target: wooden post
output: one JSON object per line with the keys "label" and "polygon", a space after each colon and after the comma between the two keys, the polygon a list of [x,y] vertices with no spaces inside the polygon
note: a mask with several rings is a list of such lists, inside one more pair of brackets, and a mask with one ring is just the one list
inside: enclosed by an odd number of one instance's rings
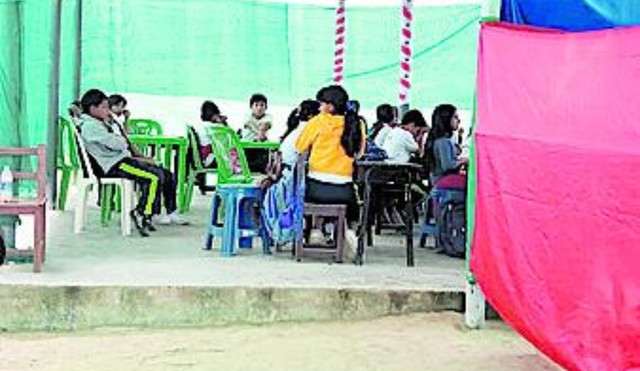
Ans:
{"label": "wooden post", "polygon": [[59,96],[60,64],[60,52],[62,0],[53,0],[53,10],[52,29],[50,51],[50,58],[51,62],[50,71],[50,78],[49,101],[47,155],[47,176],[49,184],[49,200],[55,200],[57,195],[57,175],[56,162],[57,158],[56,153],[59,139],[58,134]]}
{"label": "wooden post", "polygon": [[74,99],[79,99],[81,94],[82,53],[82,28],[83,0],[77,0],[75,11],[75,52],[74,75],[73,74],[74,82]]}

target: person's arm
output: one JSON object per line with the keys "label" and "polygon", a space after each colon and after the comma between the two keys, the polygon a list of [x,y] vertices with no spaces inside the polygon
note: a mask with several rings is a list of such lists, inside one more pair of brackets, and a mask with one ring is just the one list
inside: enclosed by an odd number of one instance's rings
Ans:
{"label": "person's arm", "polygon": [[87,142],[98,143],[110,149],[117,151],[128,150],[128,142],[120,136],[108,130],[103,124],[97,122],[93,122],[88,125],[83,125],[82,130],[82,136]]}
{"label": "person's arm", "polygon": [[414,137],[410,132],[406,131],[405,130],[405,135],[402,136],[403,141],[403,145],[408,152],[413,153],[418,153],[419,151],[419,146]]}
{"label": "person's arm", "polygon": [[434,154],[437,162],[441,164],[443,171],[447,171],[454,170],[458,168],[460,164],[456,156],[454,147],[453,142],[449,141],[441,140],[437,140],[434,146]]}
{"label": "person's arm", "polygon": [[320,120],[312,119],[305,127],[300,134],[295,144],[296,149],[299,153],[303,153],[308,151],[316,140],[319,133]]}

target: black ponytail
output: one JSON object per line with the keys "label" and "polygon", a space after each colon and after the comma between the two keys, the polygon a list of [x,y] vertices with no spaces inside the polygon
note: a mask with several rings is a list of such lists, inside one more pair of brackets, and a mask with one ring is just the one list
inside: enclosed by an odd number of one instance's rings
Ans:
{"label": "black ponytail", "polygon": [[361,150],[362,140],[362,131],[360,118],[356,111],[348,106],[345,115],[345,121],[344,130],[341,139],[341,143],[347,155],[354,158],[358,156]]}
{"label": "black ponytail", "polygon": [[360,119],[357,112],[357,102],[353,101],[349,101],[348,95],[345,89],[337,85],[333,85],[321,89],[317,94],[316,98],[318,101],[332,104],[334,108],[334,114],[339,115],[344,115],[345,119],[344,129],[341,138],[341,144],[347,155],[354,158],[360,153],[361,149],[363,136]]}

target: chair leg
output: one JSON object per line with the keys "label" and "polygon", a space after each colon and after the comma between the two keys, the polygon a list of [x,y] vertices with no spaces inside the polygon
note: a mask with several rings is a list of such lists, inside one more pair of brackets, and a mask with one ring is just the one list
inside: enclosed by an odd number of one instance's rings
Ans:
{"label": "chair leg", "polygon": [[221,256],[233,256],[235,249],[235,230],[239,227],[235,224],[236,218],[236,198],[232,191],[226,195],[222,202],[223,202],[225,208],[224,225],[221,248]]}
{"label": "chair leg", "polygon": [[110,185],[102,185],[101,200],[101,222],[103,227],[108,226],[111,218],[111,212],[112,206],[111,204],[113,200],[113,185],[109,184]]}
{"label": "chair leg", "polygon": [[79,191],[79,196],[76,205],[75,209],[74,224],[74,233],[80,233],[84,229],[86,222],[86,210],[87,206],[89,189],[90,185],[82,182],[81,181],[78,187]]}
{"label": "chair leg", "polygon": [[220,197],[217,193],[213,195],[211,215],[210,222],[206,229],[205,233],[204,248],[206,250],[212,250],[213,240],[212,228],[217,226],[219,208],[221,207]]}
{"label": "chair leg", "polygon": [[133,184],[129,182],[123,181],[121,189],[121,197],[119,198],[121,205],[121,211],[120,215],[121,221],[121,232],[123,236],[127,236],[131,235],[132,223],[131,218],[129,214],[133,207],[134,199],[133,201],[134,195]]}
{"label": "chair leg", "polygon": [[34,215],[34,273],[40,273],[42,269],[42,262],[44,261],[45,237],[45,212],[44,208],[40,208]]}
{"label": "chair leg", "polygon": [[191,205],[193,193],[193,189],[195,185],[195,175],[194,171],[190,171],[184,197],[184,209],[185,211],[189,211]]}
{"label": "chair leg", "polygon": [[61,182],[60,187],[60,192],[58,196],[58,202],[57,206],[58,210],[63,211],[65,210],[66,203],[68,192],[68,190],[71,178],[71,170],[66,170],[62,170]]}
{"label": "chair leg", "polygon": [[344,213],[338,217],[337,223],[336,234],[336,248],[335,261],[342,264],[345,243],[346,225],[346,219]]}

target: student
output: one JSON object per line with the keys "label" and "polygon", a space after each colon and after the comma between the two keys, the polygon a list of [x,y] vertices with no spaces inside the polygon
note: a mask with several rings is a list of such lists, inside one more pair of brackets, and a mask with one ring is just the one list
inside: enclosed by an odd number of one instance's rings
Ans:
{"label": "student", "polygon": [[468,158],[461,158],[457,155],[456,146],[453,137],[454,132],[459,129],[460,121],[456,109],[453,105],[447,104],[442,104],[435,108],[432,115],[432,126],[427,139],[425,147],[425,154],[427,165],[431,173],[431,181],[437,188],[439,182],[448,175],[456,175],[455,180],[464,186],[464,179],[459,174],[460,167],[468,163]]}
{"label": "student", "polygon": [[[351,225],[358,221],[359,211],[353,182],[354,160],[362,154],[366,137],[361,122],[352,105],[348,107],[347,103],[349,99],[347,92],[340,86],[334,85],[320,89],[316,98],[320,103],[320,114],[309,121],[300,134],[296,142],[296,149],[300,154],[310,150],[309,163],[309,170],[306,182],[306,201],[324,204],[342,204],[347,205],[347,218]],[[349,229],[347,241],[352,245],[355,240],[355,233]]]}
{"label": "student", "polygon": [[214,102],[208,100],[202,103],[200,116],[202,120],[194,125],[193,126],[197,134],[199,145],[199,150],[204,167],[211,167],[215,159],[212,148],[212,143],[206,128],[212,126],[227,126],[227,117],[221,114],[220,110]]}
{"label": "student", "polygon": [[397,118],[397,109],[389,104],[383,104],[378,106],[376,110],[377,121],[374,125],[369,136],[370,140],[373,140],[375,144],[378,148],[382,148],[386,138],[388,134],[395,125]]}
{"label": "student", "polygon": [[382,147],[386,152],[388,156],[387,161],[392,162],[408,163],[413,154],[422,155],[422,150],[419,143],[422,143],[424,134],[428,127],[422,114],[417,110],[410,110],[404,116],[399,126],[389,130]]}
{"label": "student", "polygon": [[82,110],[80,102],[76,100],[71,103],[68,109],[68,113],[71,120],[74,125],[78,126],[81,122],[80,117],[82,113]]}
{"label": "student", "polygon": [[302,131],[310,120],[319,114],[319,109],[320,105],[317,101],[311,100],[304,100],[290,115],[287,122],[287,130],[283,136],[280,148],[282,155],[282,161],[285,166],[292,167],[295,165],[298,157],[298,153],[296,149],[296,142]]}
{"label": "student", "polygon": [[242,136],[244,141],[255,141],[262,142],[267,141],[267,134],[272,126],[273,119],[266,111],[268,106],[266,97],[262,94],[253,94],[250,99],[250,105],[251,113],[244,122]]}
{"label": "student", "polygon": [[126,109],[127,101],[122,95],[114,94],[108,97],[109,102],[109,106],[112,113],[112,117],[122,128],[126,130],[126,123],[130,116],[130,112]]}
{"label": "student", "polygon": [[81,100],[83,112],[81,116],[81,136],[91,161],[91,166],[98,177],[113,177],[131,179],[140,187],[141,196],[135,209],[129,212],[141,236],[146,237],[155,229],[151,223],[151,216],[160,214],[160,191],[164,196],[166,209],[170,220],[182,225],[183,223],[176,214],[176,193],[175,182],[165,178],[165,173],[161,168],[134,158],[129,148],[129,144],[125,138],[113,128],[110,122],[111,118],[107,96],[101,91],[94,88],[85,93]]}

